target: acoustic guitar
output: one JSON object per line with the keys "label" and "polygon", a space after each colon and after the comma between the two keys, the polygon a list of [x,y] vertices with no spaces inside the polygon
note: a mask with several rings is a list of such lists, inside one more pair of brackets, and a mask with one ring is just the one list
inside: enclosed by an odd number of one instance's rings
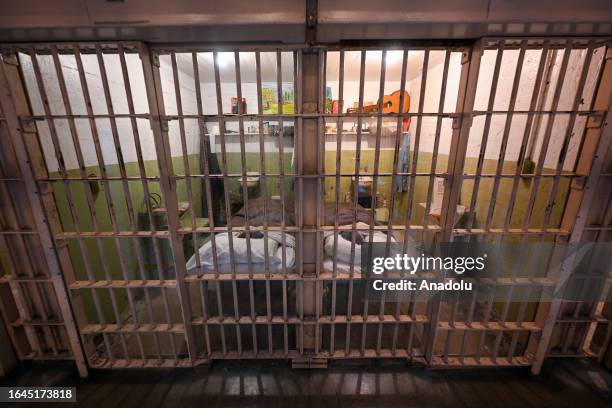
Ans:
{"label": "acoustic guitar", "polygon": [[[408,92],[404,90],[403,106],[400,111],[400,106],[401,92],[398,90],[389,95],[384,95],[382,103],[382,113],[406,113],[409,111],[410,101],[410,97]],[[363,106],[362,112],[367,113],[378,112],[378,104],[373,105],[367,105]],[[352,114],[359,113],[359,108],[348,108],[346,113]]]}

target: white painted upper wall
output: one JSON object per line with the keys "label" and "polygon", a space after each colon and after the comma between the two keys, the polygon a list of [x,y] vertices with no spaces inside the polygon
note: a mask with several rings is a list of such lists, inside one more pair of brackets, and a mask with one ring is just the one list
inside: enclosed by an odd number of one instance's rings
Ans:
{"label": "white painted upper wall", "polygon": [[[508,111],[518,59],[519,50],[507,50],[503,53],[492,111]],[[529,111],[535,80],[541,57],[541,50],[528,50],[522,65],[514,111]],[[574,50],[570,55],[566,74],[562,86],[557,110],[571,110],[574,103],[586,52],[582,50]],[[431,52],[423,105],[423,113],[438,113],[443,74],[443,56]],[[482,58],[474,110],[479,111],[488,110],[493,74],[497,52],[487,50]],[[409,52],[406,89],[411,97],[410,112],[418,112],[423,60],[423,52]],[[345,73],[344,98],[345,108],[353,106],[359,99],[359,53],[345,53],[345,69],[352,72]],[[550,134],[550,142],[547,147],[545,166],[551,168],[556,167],[567,129],[569,115],[556,115]],[[451,113],[455,111],[461,68],[461,53],[452,53],[449,62],[445,98],[442,112]],[[366,69],[366,80],[364,84],[364,102],[376,103],[379,93],[381,52],[368,52],[366,58],[373,68]],[[490,121],[484,158],[498,160],[507,116],[503,114],[493,114]],[[504,158],[508,161],[516,161],[519,155],[527,118],[527,114],[514,114],[509,131],[507,147]],[[589,110],[603,56],[603,49],[597,49],[593,56],[582,95],[579,99],[578,110]],[[481,151],[486,115],[477,115],[474,119],[468,143],[467,157],[478,157]],[[584,116],[577,116],[569,144],[564,169],[569,171],[573,168],[585,122]],[[422,122],[419,151],[433,152],[437,122],[436,118],[424,117]],[[452,133],[452,120],[444,118],[441,125],[438,152],[445,155],[449,152]],[[553,64],[550,91],[542,110],[552,110],[552,95],[558,83],[558,75],[564,52],[560,50]],[[392,66],[387,72],[384,94],[388,94],[400,89],[399,74],[389,76],[389,72],[398,71]],[[545,116],[539,128],[533,152],[534,159],[539,156],[546,132],[547,116]],[[334,99],[338,98],[338,67],[332,63],[336,70],[327,72]],[[412,120],[410,128],[412,138],[410,146],[415,147],[416,120]],[[338,58],[338,53],[328,56],[328,60]],[[348,130],[353,124],[345,122],[344,129]],[[395,130],[395,122],[389,125]]]}
{"label": "white painted upper wall", "polygon": [[[518,50],[506,50],[501,61],[499,77],[492,109],[498,111],[508,111],[518,56]],[[422,111],[428,113],[438,112],[444,65],[444,51],[431,51]],[[114,114],[129,114],[127,98],[119,56],[111,54],[103,54]],[[514,110],[527,112],[533,94],[535,77],[541,57],[541,50],[528,50],[525,55]],[[561,89],[558,110],[570,110],[574,102],[585,57],[585,50],[575,50],[570,53],[567,71]],[[38,60],[51,115],[66,114],[52,56],[41,55]],[[94,114],[109,114],[96,55],[82,54],[83,62]],[[72,113],[78,115],[87,113],[74,56],[62,55],[60,59]],[[198,55],[203,114],[217,114],[217,102],[211,53]],[[146,115],[148,108],[141,62],[137,54],[125,54],[135,113]],[[188,59],[188,55],[180,55],[177,59],[182,108],[184,114],[198,114],[193,67],[181,59]],[[488,111],[491,85],[497,52],[487,50],[482,58],[475,104],[475,111]],[[411,96],[410,112],[418,112],[424,51],[409,51],[406,89]],[[367,51],[366,78],[364,85],[364,102],[377,103],[380,87],[381,51]],[[359,52],[346,52],[344,94],[345,108],[353,106],[359,97]],[[443,113],[455,112],[461,68],[461,53],[452,52],[449,60]],[[68,169],[77,169],[79,164],[68,119],[54,119],[57,141]],[[557,115],[553,125],[545,163],[545,167],[555,167],[566,135],[569,115]],[[223,61],[220,55],[221,100],[223,113],[230,113],[232,97],[237,96],[234,61]],[[160,56],[160,70],[166,114],[177,115],[177,109],[173,73],[169,56]],[[85,119],[75,119],[75,127],[84,165],[93,166],[98,163],[89,121]],[[118,164],[118,159],[110,119],[96,119],[96,127],[105,164]],[[137,153],[130,118],[117,118],[117,135],[125,162],[137,162]],[[492,115],[484,158],[498,160],[507,115]],[[523,137],[527,114],[515,114],[509,133],[505,159],[516,162]],[[21,61],[34,115],[45,114],[29,56],[21,55]],[[589,68],[587,81],[578,106],[578,110],[588,110],[603,55],[602,49],[597,49]],[[155,145],[147,119],[136,119],[143,160],[156,160]],[[468,157],[478,157],[481,149],[486,115],[478,115],[474,118],[467,150]],[[401,58],[388,53],[384,95],[399,89]],[[43,122],[39,122],[39,131],[49,170],[55,172],[58,168],[51,129]],[[424,117],[421,130],[420,151],[433,152],[437,122],[436,118]],[[198,154],[200,137],[197,120],[189,119],[185,121],[185,142],[188,154]],[[571,170],[577,153],[585,119],[579,116],[569,143],[565,170]],[[327,86],[332,89],[332,99],[338,99],[337,63],[338,54],[329,53],[328,58]],[[247,102],[247,113],[258,113],[256,82],[243,81],[241,91]],[[292,53],[282,53],[283,91],[293,90]],[[444,118],[441,126],[438,153],[449,153],[452,130],[451,118]],[[559,50],[553,65],[549,93],[542,110],[550,110],[552,96],[557,86],[559,69],[564,53]],[[172,155],[178,158],[183,152],[178,122],[170,121],[170,143]],[[263,87],[276,89],[276,64],[270,61],[262,66]],[[538,157],[547,127],[546,116],[542,121],[534,149],[534,158]],[[247,72],[253,61],[242,57],[241,72]],[[218,134],[217,124],[208,123],[208,133]],[[411,127],[413,149],[417,120],[412,120]],[[228,143],[228,152],[239,151],[238,143]],[[238,130],[238,122],[227,124],[227,129]],[[246,131],[255,123],[245,122]],[[256,152],[259,146],[249,146]],[[352,126],[345,122],[345,128]]]}

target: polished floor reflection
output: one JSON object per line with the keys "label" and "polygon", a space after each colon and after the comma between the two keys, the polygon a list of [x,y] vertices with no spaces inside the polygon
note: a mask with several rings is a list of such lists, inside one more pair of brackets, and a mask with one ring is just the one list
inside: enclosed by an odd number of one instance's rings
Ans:
{"label": "polished floor reflection", "polygon": [[131,406],[150,407],[160,406],[245,407],[257,406],[310,407],[346,406],[355,407],[396,407],[417,406],[421,407],[482,406],[494,407],[507,406],[553,406],[557,407],[574,406],[578,403],[590,407],[603,407],[612,405],[612,373],[585,360],[558,360],[546,362],[541,376],[532,376],[527,368],[456,370],[433,370],[396,364],[333,364],[326,370],[294,370],[283,362],[221,362],[207,368],[189,369],[119,370],[94,371],[88,380],[80,380],[71,364],[57,363],[39,363],[22,366],[0,382],[0,386],[16,385],[21,386],[77,386],[77,397],[79,406],[127,407]]}

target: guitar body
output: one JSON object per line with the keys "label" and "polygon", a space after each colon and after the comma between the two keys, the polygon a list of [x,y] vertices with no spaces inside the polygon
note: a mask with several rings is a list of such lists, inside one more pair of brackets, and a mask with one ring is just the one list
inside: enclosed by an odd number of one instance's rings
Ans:
{"label": "guitar body", "polygon": [[383,103],[382,105],[383,113],[406,113],[409,111],[410,101],[410,97],[407,91],[404,91],[403,105],[400,109],[401,97],[401,93],[399,90],[394,92],[390,95],[383,95]]}

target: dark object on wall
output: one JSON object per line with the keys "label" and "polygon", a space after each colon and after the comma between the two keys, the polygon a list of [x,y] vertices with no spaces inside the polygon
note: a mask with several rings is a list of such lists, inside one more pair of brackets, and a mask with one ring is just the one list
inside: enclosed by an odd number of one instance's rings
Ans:
{"label": "dark object on wall", "polygon": [[[93,196],[94,201],[95,200],[100,190],[100,186],[98,181],[94,179],[90,179],[92,180],[89,180],[89,186]],[[87,178],[94,178],[98,176],[94,173],[88,174]]]}
{"label": "dark object on wall", "polygon": [[[166,244],[168,240],[158,240],[158,243],[153,242],[156,238],[142,239],[142,246],[144,253],[144,267],[148,279],[161,279],[158,272],[158,260],[155,245],[158,245],[159,254],[161,263],[159,267],[165,275],[162,277],[166,279],[175,277],[173,257],[170,246]],[[162,197],[156,193],[151,193],[143,201],[137,215],[138,229],[145,231],[154,229],[159,231],[168,230],[167,212],[162,206]],[[154,219],[151,223],[151,217]]]}
{"label": "dark object on wall", "polygon": [[[207,204],[206,183],[202,177],[201,186],[202,191],[201,198],[202,217],[214,220],[214,226],[221,226],[226,224],[226,217],[222,212],[224,196],[224,188],[223,179],[218,177],[211,177],[209,181],[211,190],[211,204],[212,208],[209,209]],[[200,152],[200,174],[204,174],[204,165],[205,167],[204,157],[207,156],[208,168],[209,174],[222,174],[216,154],[211,153],[210,141],[207,134],[201,135]]]}

